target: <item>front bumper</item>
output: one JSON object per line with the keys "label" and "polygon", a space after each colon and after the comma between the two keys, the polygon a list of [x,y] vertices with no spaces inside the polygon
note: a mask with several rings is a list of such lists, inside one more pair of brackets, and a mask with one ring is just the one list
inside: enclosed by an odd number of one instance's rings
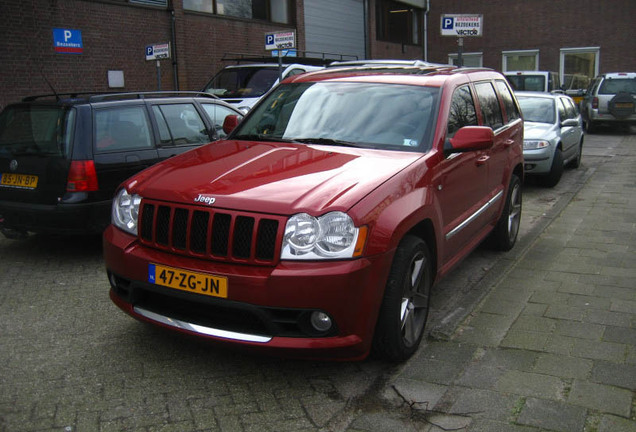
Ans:
{"label": "front bumper", "polygon": [[546,174],[550,172],[553,158],[554,156],[554,148],[551,146],[540,149],[530,150],[523,150],[524,160],[524,168],[525,174]]}
{"label": "front bumper", "polygon": [[[104,234],[104,256],[111,286],[110,296],[114,303],[134,318],[192,335],[284,356],[357,360],[368,356],[393,252],[377,256],[344,261],[304,262],[283,261],[272,267],[230,264],[175,255],[141,246],[135,238],[109,225]],[[177,290],[147,282],[150,263],[160,264],[190,271],[226,277],[228,281],[228,298],[219,298]],[[333,325],[329,331],[319,332],[310,326],[309,318],[314,311],[324,312],[331,318]]]}

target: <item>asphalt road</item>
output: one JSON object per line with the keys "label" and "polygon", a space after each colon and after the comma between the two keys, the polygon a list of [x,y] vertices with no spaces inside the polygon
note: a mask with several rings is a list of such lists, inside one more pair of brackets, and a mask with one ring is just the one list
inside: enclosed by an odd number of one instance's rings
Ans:
{"label": "asphalt road", "polygon": [[[21,242],[0,238],[0,431],[254,431],[347,430],[352,418],[361,412],[385,409],[381,395],[384,384],[398,366],[371,359],[355,363],[336,363],[287,360],[247,354],[142,324],[125,315],[110,302],[99,238],[69,238],[34,235]],[[499,254],[480,247],[434,288],[429,338],[444,338],[457,319],[471,310],[471,298],[480,298],[472,289],[485,278],[497,277],[500,260],[512,259],[530,242],[537,230],[541,230],[583,184],[593,170],[613,155],[613,149],[622,138],[618,132],[603,131],[598,135],[586,136],[582,166],[576,170],[567,169],[560,183],[553,189],[542,188],[529,181],[525,184],[523,215],[519,243],[509,254]]]}

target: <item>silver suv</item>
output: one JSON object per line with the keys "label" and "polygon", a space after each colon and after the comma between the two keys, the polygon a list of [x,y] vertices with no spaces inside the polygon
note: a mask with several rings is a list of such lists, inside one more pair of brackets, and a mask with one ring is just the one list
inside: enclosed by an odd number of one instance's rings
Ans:
{"label": "silver suv", "polygon": [[593,133],[599,124],[603,123],[615,125],[636,125],[636,71],[627,73],[606,73],[595,78],[591,83],[584,98],[581,102],[581,111],[587,133]]}

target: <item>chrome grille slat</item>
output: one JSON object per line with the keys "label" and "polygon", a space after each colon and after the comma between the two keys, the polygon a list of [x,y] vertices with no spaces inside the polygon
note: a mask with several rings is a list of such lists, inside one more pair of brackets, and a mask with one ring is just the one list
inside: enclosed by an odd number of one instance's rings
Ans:
{"label": "chrome grille slat", "polygon": [[199,206],[173,205],[145,200],[142,204],[140,215],[139,239],[144,245],[188,256],[195,256],[219,261],[264,264],[272,264],[276,262],[280,253],[279,245],[283,236],[284,218],[209,208],[203,208]]}

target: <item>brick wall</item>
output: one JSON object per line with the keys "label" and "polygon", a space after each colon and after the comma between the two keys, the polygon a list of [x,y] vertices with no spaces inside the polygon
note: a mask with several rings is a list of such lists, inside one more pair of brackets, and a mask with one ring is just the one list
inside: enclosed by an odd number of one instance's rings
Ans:
{"label": "brick wall", "polygon": [[[145,46],[170,41],[172,16],[166,9],[131,5],[122,0],[1,0],[0,13],[3,22],[0,42],[0,107],[28,95],[52,93],[44,77],[48,80],[58,93],[85,91],[130,91],[157,90],[157,62],[145,60]],[[182,11],[182,0],[174,0],[179,90],[200,90],[213,74],[226,64],[220,60],[227,51],[264,55],[264,33],[269,32],[295,30],[297,26],[287,26],[249,20],[228,18]],[[53,28],[77,29],[81,31],[84,51],[81,55],[55,53],[53,45]],[[161,90],[175,90],[174,64],[171,59],[161,61]],[[298,25],[297,40],[300,49],[304,48],[303,1],[297,1],[296,12]],[[108,70],[124,71],[125,88],[109,89]]]}

